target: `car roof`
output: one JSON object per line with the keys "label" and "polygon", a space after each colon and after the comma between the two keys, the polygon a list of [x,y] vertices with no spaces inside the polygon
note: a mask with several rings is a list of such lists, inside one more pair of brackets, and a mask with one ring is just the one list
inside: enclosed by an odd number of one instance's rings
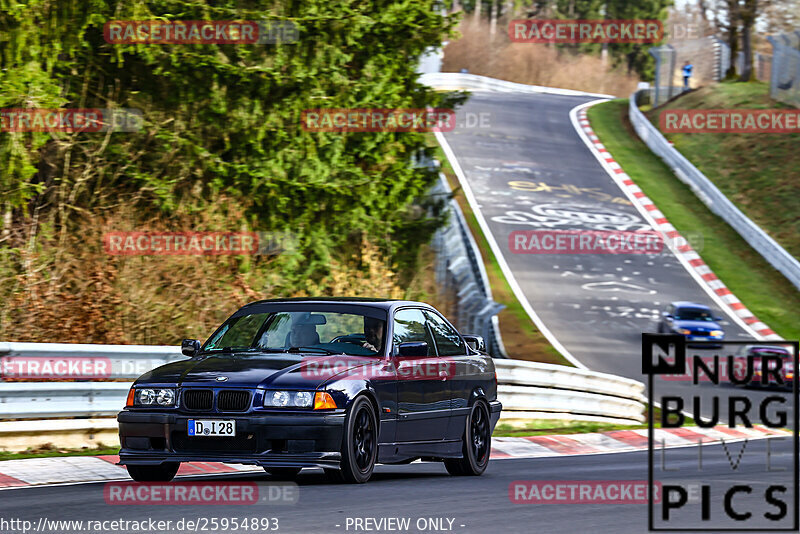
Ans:
{"label": "car roof", "polygon": [[756,350],[763,351],[772,351],[783,352],[789,354],[790,352],[787,347],[778,346],[774,345],[748,345],[747,348],[748,351]]}
{"label": "car roof", "polygon": [[710,310],[711,308],[706,305],[694,302],[688,301],[676,301],[671,303],[673,306],[681,308],[686,307],[691,307]]}
{"label": "car roof", "polygon": [[375,298],[363,297],[294,297],[292,298],[284,298],[266,299],[253,302],[244,305],[241,309],[247,308],[251,306],[276,303],[317,304],[351,304],[361,305],[388,310],[405,306],[418,306],[433,309],[431,305],[422,302],[394,299]]}

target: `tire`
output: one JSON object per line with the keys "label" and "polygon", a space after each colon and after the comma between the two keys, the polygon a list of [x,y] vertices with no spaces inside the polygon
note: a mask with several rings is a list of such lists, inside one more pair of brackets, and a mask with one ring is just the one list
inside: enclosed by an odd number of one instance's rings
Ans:
{"label": "tire", "polygon": [[371,402],[366,397],[362,396],[356,398],[345,420],[342,444],[340,470],[325,469],[326,474],[333,480],[348,483],[365,483],[371,476],[377,459],[378,439],[378,428],[376,414]]}
{"label": "tire", "polygon": [[130,477],[135,481],[140,482],[169,482],[174,478],[180,466],[180,462],[169,462],[157,465],[126,465]]}
{"label": "tire", "polygon": [[490,415],[487,403],[483,400],[477,400],[473,406],[467,419],[462,439],[462,458],[444,460],[445,467],[450,474],[456,476],[479,476],[485,471],[488,465],[491,448]]}
{"label": "tire", "polygon": [[302,468],[282,467],[264,467],[264,470],[273,478],[279,480],[294,480],[300,472]]}

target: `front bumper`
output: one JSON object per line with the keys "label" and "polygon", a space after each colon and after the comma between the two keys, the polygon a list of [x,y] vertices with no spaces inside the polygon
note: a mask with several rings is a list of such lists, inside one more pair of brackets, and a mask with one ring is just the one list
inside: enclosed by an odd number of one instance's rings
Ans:
{"label": "front bumper", "polygon": [[[331,413],[209,415],[123,411],[117,417],[121,445],[120,465],[143,464],[160,464],[166,462],[212,461],[259,465],[269,467],[339,467],[340,453],[345,415],[344,411]],[[186,424],[189,419],[222,419],[236,421],[236,437],[188,437]]]}
{"label": "front bumper", "polygon": [[[685,335],[687,334],[679,334],[684,336],[688,346],[695,348],[700,348],[715,349],[722,348],[724,340],[724,336],[716,337],[693,334]],[[695,344],[698,342],[710,342],[714,344]]]}
{"label": "front bumper", "polygon": [[705,341],[720,342],[724,341],[724,337],[717,337],[698,335],[686,335],[686,341]]}

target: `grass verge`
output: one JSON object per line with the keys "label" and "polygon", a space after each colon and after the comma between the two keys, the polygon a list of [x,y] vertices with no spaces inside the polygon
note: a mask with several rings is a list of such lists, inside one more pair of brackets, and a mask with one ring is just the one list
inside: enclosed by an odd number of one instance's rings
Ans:
{"label": "grass verge", "polygon": [[0,451],[0,461],[8,460],[32,458],[58,457],[63,456],[86,456],[109,455],[115,455],[119,453],[119,447],[102,447],[94,448],[66,449],[54,447],[43,446],[35,449],[30,449],[20,452]]}
{"label": "grass verge", "polygon": [[[558,435],[603,432],[618,430],[648,429],[647,419],[643,424],[615,424],[587,421],[550,420],[543,419],[541,420],[532,420],[523,427],[511,425],[507,423],[499,423],[493,433],[493,437],[516,437],[546,435]],[[654,428],[661,428],[661,409],[654,406]],[[695,426],[695,421],[686,415],[682,427]],[[645,409],[645,418],[648,414],[647,409]]]}
{"label": "grass verge", "polygon": [[[668,133],[667,137],[675,147],[715,184],[733,203],[796,258],[800,258],[800,198],[798,194],[797,171],[800,166],[800,133]],[[661,112],[677,109],[699,110],[718,109],[795,109],[772,100],[769,95],[769,84],[761,82],[742,83],[727,82],[709,86],[687,93],[659,108],[650,111],[646,114],[658,129]]]}
{"label": "grass verge", "polygon": [[714,214],[672,173],[671,169],[640,140],[629,122],[627,112],[628,100],[619,99],[594,106],[587,111],[593,129],[605,146],[632,179],[656,205],[678,231],[685,234],[698,233],[703,236],[702,245],[695,246],[705,262],[737,297],[760,319],[786,339],[799,339],[800,329],[795,310],[800,309],[800,294],[789,281],[773,268],[726,223]]}

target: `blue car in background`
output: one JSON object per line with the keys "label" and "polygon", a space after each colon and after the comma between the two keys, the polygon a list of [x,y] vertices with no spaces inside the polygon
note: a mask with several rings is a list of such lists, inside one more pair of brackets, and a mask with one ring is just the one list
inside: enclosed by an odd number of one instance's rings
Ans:
{"label": "blue car in background", "polygon": [[725,333],[718,322],[722,317],[715,316],[711,309],[706,305],[685,301],[678,301],[670,304],[662,314],[658,327],[658,333],[672,333],[684,335],[688,341],[723,341]]}

